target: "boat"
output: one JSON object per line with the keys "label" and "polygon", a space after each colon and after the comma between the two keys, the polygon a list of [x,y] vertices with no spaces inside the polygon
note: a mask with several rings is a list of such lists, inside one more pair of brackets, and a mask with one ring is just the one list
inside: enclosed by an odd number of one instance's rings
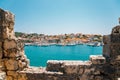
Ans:
{"label": "boat", "polygon": [[88,46],[97,47],[101,46],[101,43],[99,42],[90,42],[92,43],[87,43]]}
{"label": "boat", "polygon": [[66,46],[75,46],[77,44],[73,43],[70,43],[66,44]]}
{"label": "boat", "polygon": [[87,43],[87,46],[94,46],[94,43],[90,42],[92,43]]}
{"label": "boat", "polygon": [[93,45],[96,47],[102,46],[101,45],[101,43],[99,42],[97,42]]}

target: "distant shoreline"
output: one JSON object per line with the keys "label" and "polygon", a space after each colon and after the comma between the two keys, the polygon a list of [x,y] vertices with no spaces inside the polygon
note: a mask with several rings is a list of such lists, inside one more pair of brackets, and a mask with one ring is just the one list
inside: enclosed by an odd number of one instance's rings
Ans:
{"label": "distant shoreline", "polygon": [[73,44],[69,44],[57,43],[41,43],[43,44],[35,43],[25,43],[25,46],[39,46],[43,47],[52,46],[72,46],[81,45],[85,45],[95,47],[103,46],[103,43],[98,42],[94,43],[96,42],[92,43],[83,43]]}
{"label": "distant shoreline", "polygon": [[18,39],[22,40],[25,44],[27,46],[33,45],[36,46],[49,46],[53,45],[60,46],[70,46],[81,45],[86,44],[86,45],[95,47],[96,46],[102,46],[103,44],[103,40],[102,42],[103,37],[104,36],[100,35],[95,34],[97,35],[92,35],[90,34],[86,35],[81,33],[73,34],[75,33],[70,34],[56,35],[47,35],[34,33],[32,34],[27,34],[19,32],[16,32],[15,34]]}

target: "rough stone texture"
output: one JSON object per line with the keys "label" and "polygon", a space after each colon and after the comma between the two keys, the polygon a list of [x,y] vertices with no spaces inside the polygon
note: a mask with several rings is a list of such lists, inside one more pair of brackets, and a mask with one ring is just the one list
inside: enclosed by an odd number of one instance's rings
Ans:
{"label": "rough stone texture", "polygon": [[[22,74],[20,74],[18,75],[18,79],[16,80],[29,80],[26,75],[26,73]],[[31,77],[32,79],[32,76]]]}
{"label": "rough stone texture", "polygon": [[[17,71],[23,70],[23,69],[28,67],[28,63],[29,63],[25,55],[24,54],[24,47],[23,43],[19,40],[16,39],[14,35],[14,15],[11,13],[7,11],[5,11],[1,9],[0,10],[0,71],[2,71],[6,72],[6,80],[18,80],[18,76],[17,73],[16,75]],[[0,75],[1,77],[1,73]]]}
{"label": "rough stone texture", "polygon": [[[51,60],[49,61],[48,62],[50,70],[50,71],[45,70],[47,69],[41,68],[37,68],[33,67],[24,69],[24,70],[19,72],[19,74],[26,74],[27,80],[105,80],[100,72],[101,71],[96,69],[98,68],[94,65],[93,66],[91,61],[84,61],[86,62],[80,61],[57,61]],[[63,72],[59,72],[54,69],[52,68],[50,68],[50,66],[53,67],[53,65],[57,64],[56,65],[59,63],[63,63],[63,66],[60,66],[63,68]],[[58,70],[57,67],[56,69]],[[53,71],[51,70],[53,69]],[[108,80],[110,80],[109,78]]]}
{"label": "rough stone texture", "polygon": [[105,64],[106,61],[104,60],[106,60],[105,57],[101,56],[103,55],[94,56],[96,55],[92,55],[91,54],[90,59],[93,65],[94,64]]}
{"label": "rough stone texture", "polygon": [[17,46],[17,42],[15,42],[14,38],[13,40],[9,39],[10,40],[7,39],[5,40],[4,41],[4,46],[3,44],[4,48],[3,46],[4,50],[16,48]]}
{"label": "rough stone texture", "polygon": [[48,60],[47,63],[47,65],[46,70],[49,71],[50,71],[63,72],[63,61],[52,60]]}
{"label": "rough stone texture", "polygon": [[29,61],[25,55],[24,52],[24,47],[23,43],[19,40],[16,39],[14,35],[14,15],[11,13],[7,11],[0,9],[0,80],[119,80],[120,78],[120,25],[118,25],[112,29],[112,33],[109,35],[105,35],[103,38],[104,45],[103,48],[103,56],[98,55],[90,56],[90,60],[88,61],[64,61],[50,60],[47,62],[47,66],[46,68],[38,67],[30,67],[29,65]]}
{"label": "rough stone texture", "polygon": [[5,38],[10,38],[8,39],[13,38],[14,38],[14,32],[13,30],[14,26],[13,28],[14,22],[14,15],[11,13],[7,11],[5,11],[1,9],[0,10],[0,29],[1,33],[0,38],[7,39]]}
{"label": "rough stone texture", "polygon": [[3,56],[2,49],[2,42],[0,42],[0,60]]}
{"label": "rough stone texture", "polygon": [[[117,39],[119,39],[119,37],[116,36],[119,36],[120,33],[120,25],[118,25],[116,26],[112,29],[112,33],[111,34],[113,36],[113,38],[111,38],[111,41],[112,39],[116,39],[116,41],[115,42],[118,41]],[[116,38],[118,38],[116,39]]]}
{"label": "rough stone texture", "polygon": [[110,43],[111,43],[110,39],[110,35],[104,35],[103,38],[103,44],[104,42],[103,49],[103,53],[104,51],[103,55],[104,57],[109,58],[110,56]]}
{"label": "rough stone texture", "polygon": [[[107,61],[105,65],[103,66],[104,68],[103,67],[104,71],[104,73],[107,77],[108,76],[109,79],[112,80],[118,80],[116,79],[120,77],[120,25],[118,25],[116,26],[112,29],[112,33],[106,37],[110,37],[108,38],[110,39],[106,38],[104,41],[104,43],[105,43],[103,53],[106,54],[110,55],[108,56],[104,56],[106,57],[106,61]],[[106,44],[105,42],[105,40],[107,42]],[[107,48],[106,46],[107,44]]]}
{"label": "rough stone texture", "polygon": [[111,38],[111,43],[110,48],[111,52],[110,55],[111,53],[111,58],[109,62],[109,63],[113,65],[111,67],[115,68],[114,69],[114,76],[116,80],[119,76],[120,78],[120,62],[119,58],[120,54],[120,40],[119,42],[120,38],[120,25],[117,26],[112,29]]}
{"label": "rough stone texture", "polygon": [[5,65],[7,70],[15,70],[13,71],[18,70],[18,64],[16,60],[10,59],[8,60],[7,58],[5,61]]}
{"label": "rough stone texture", "polygon": [[16,79],[17,79],[18,73],[15,71],[7,71],[7,75],[10,76],[11,76]]}
{"label": "rough stone texture", "polygon": [[0,72],[0,80],[6,80],[6,73],[4,72]]}

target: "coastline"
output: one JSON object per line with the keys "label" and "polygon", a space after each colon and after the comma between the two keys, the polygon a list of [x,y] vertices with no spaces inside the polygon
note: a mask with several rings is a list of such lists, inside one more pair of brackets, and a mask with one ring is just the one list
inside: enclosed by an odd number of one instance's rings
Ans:
{"label": "coastline", "polygon": [[103,43],[99,42],[92,42],[88,43],[66,43],[68,44],[62,43],[25,43],[25,46],[43,46],[41,47],[50,46],[72,46],[81,45],[85,45],[95,47],[103,46]]}

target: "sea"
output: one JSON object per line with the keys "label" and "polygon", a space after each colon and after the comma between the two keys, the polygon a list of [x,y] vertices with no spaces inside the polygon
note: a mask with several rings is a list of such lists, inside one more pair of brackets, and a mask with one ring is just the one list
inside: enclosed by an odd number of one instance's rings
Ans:
{"label": "sea", "polygon": [[27,57],[30,61],[30,66],[32,66],[41,67],[39,66],[44,67],[47,65],[47,61],[50,60],[80,60],[85,61],[89,60],[89,56],[92,55],[102,55],[102,46],[96,47],[86,45],[82,45],[66,46],[61,46],[54,45],[50,46],[26,46],[24,47],[25,53]]}

